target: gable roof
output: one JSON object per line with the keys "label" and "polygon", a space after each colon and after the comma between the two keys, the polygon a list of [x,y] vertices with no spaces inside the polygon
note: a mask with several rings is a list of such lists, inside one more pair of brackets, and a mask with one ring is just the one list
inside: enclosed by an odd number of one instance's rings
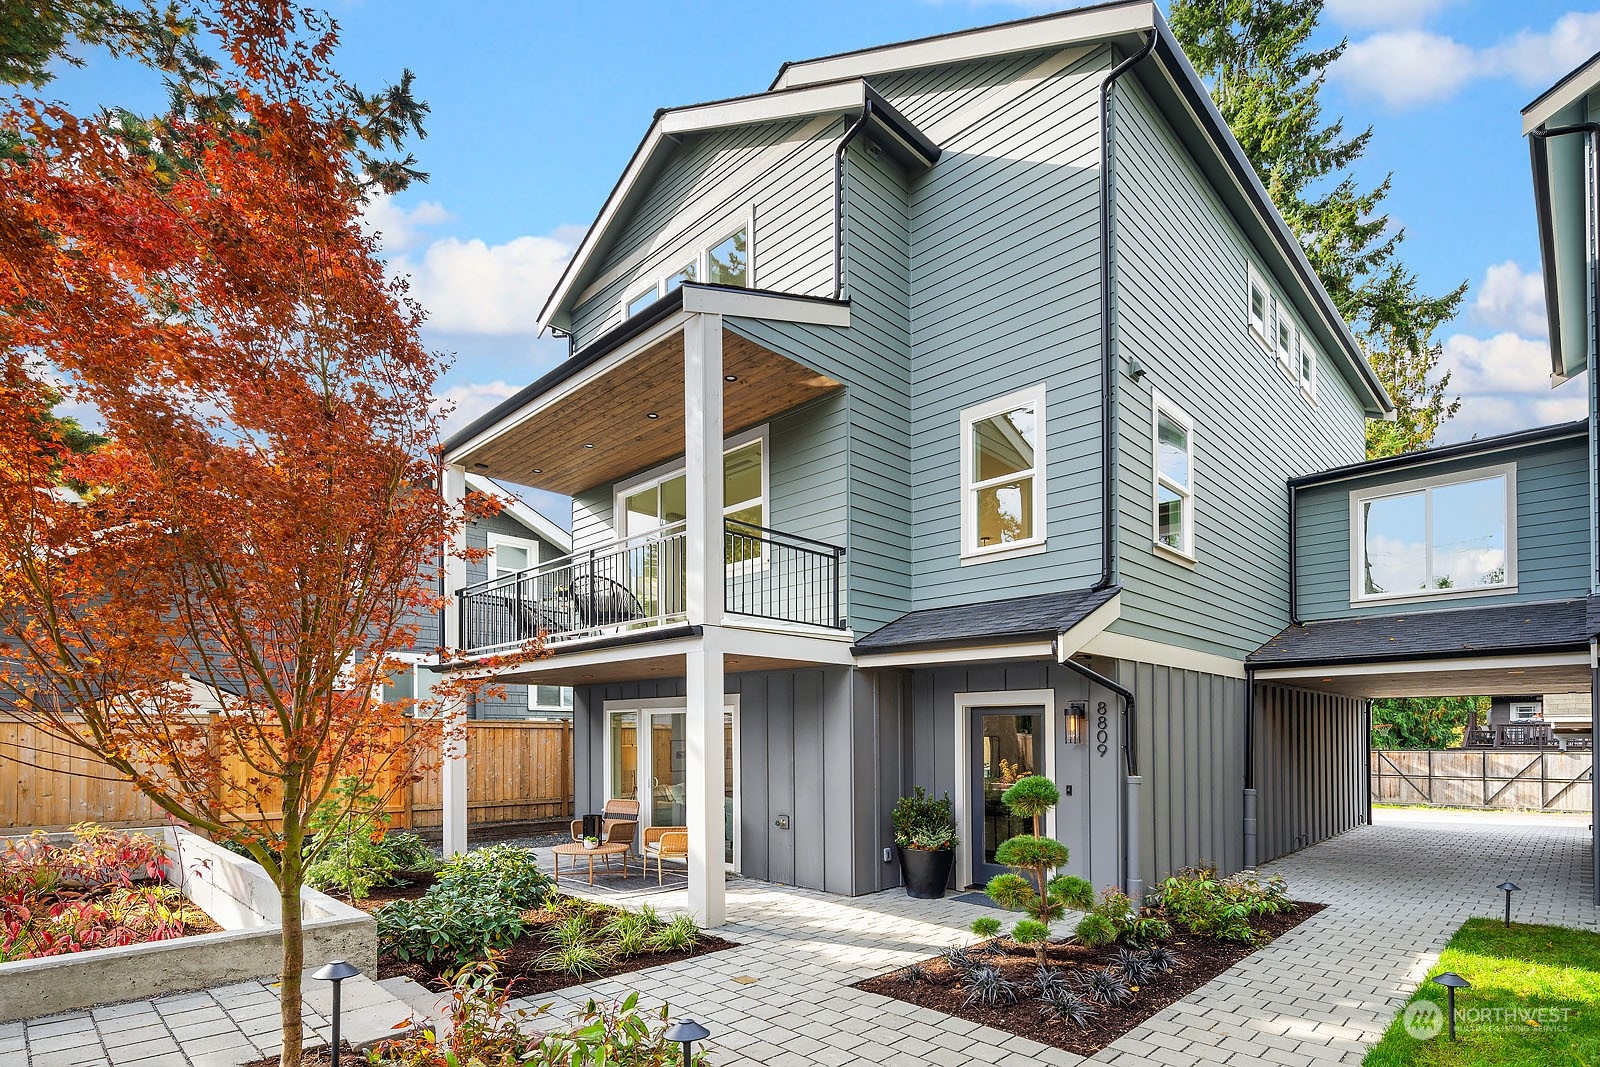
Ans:
{"label": "gable roof", "polygon": [[1586,598],[1533,604],[1515,604],[1444,611],[1424,610],[1394,615],[1367,616],[1308,622],[1288,627],[1246,658],[1251,668],[1333,665],[1431,658],[1477,657],[1492,654],[1587,649],[1590,634]]}
{"label": "gable roof", "polygon": [[519,496],[515,487],[491,478],[468,472],[465,480],[470,488],[494,496],[503,502],[503,514],[513,519],[540,538],[559,549],[563,554],[571,552],[572,541],[570,533],[535,509]]}

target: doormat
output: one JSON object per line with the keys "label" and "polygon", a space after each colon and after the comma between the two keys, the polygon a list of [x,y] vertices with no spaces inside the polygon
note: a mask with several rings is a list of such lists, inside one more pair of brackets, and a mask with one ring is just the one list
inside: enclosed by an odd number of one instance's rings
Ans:
{"label": "doormat", "polygon": [[952,899],[957,902],[978,905],[998,909],[1000,906],[982,892],[968,892],[956,895]]}

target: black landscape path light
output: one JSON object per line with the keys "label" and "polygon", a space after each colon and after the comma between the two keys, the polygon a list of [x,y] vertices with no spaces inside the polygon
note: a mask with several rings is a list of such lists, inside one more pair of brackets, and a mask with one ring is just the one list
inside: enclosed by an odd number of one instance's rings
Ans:
{"label": "black landscape path light", "polygon": [[1505,893],[1505,917],[1504,922],[1506,927],[1509,927],[1511,923],[1511,894],[1516,891],[1520,891],[1520,887],[1510,881],[1506,881],[1495,887]]}
{"label": "black landscape path light", "polygon": [[359,968],[342,960],[335,960],[317,970],[311,977],[316,980],[332,982],[331,1033],[331,1067],[339,1067],[341,1050],[340,1020],[341,1008],[341,992],[342,982],[361,973]]}
{"label": "black landscape path light", "polygon": [[681,1044],[683,1048],[682,1064],[687,1067],[692,1063],[694,1042],[709,1038],[709,1030],[691,1018],[673,1023],[663,1034],[665,1040]]}
{"label": "black landscape path light", "polygon": [[1456,1040],[1455,996],[1456,989],[1470,987],[1470,982],[1454,972],[1444,972],[1431,979],[1435,983],[1447,988],[1448,1014],[1448,1037],[1451,1042]]}

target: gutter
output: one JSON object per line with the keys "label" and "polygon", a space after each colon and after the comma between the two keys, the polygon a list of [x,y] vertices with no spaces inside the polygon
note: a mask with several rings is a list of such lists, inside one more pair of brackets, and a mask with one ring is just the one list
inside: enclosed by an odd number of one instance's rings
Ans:
{"label": "gutter", "polygon": [[1111,336],[1113,251],[1111,183],[1113,157],[1112,92],[1118,79],[1154,50],[1158,34],[1152,29],[1139,49],[1116,65],[1101,82],[1099,106],[1100,138],[1100,178],[1098,192],[1099,230],[1099,293],[1101,384],[1101,509],[1102,519],[1101,570],[1099,578],[1091,588],[1096,591],[1109,587],[1115,580],[1115,551],[1113,441],[1116,412],[1115,395],[1116,377]]}
{"label": "gutter", "polygon": [[865,99],[860,116],[840,140],[835,156],[834,179],[834,278],[833,299],[841,299],[844,287],[844,201],[846,166],[846,152],[850,143],[860,134],[870,120],[874,102],[870,96]]}
{"label": "gutter", "polygon": [[1288,619],[1290,626],[1298,626],[1301,622],[1298,611],[1298,525],[1297,518],[1299,485],[1292,479],[1288,485]]}
{"label": "gutter", "polygon": [[835,154],[834,183],[834,278],[833,299],[841,300],[844,289],[844,266],[845,244],[844,214],[846,167],[846,151],[854,139],[870,126],[878,136],[877,145],[908,169],[932,167],[940,157],[940,149],[908,119],[872,88],[871,84],[862,80],[863,103],[860,115],[841,139]]}

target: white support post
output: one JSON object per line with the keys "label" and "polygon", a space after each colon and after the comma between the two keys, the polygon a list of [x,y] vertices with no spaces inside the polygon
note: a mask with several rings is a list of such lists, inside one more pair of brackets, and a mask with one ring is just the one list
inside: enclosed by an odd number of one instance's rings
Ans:
{"label": "white support post", "polygon": [[[442,848],[445,856],[450,857],[466,851],[468,822],[466,717],[464,709],[455,706],[440,713],[437,720],[441,729]],[[443,611],[442,644],[453,654],[463,647],[465,635],[461,633],[461,614],[458,600],[451,599]],[[448,507],[456,508],[466,492],[465,469],[457,464],[444,467],[442,491]],[[452,598],[467,584],[466,561],[457,554],[447,554],[444,563],[444,589]]]}
{"label": "white support post", "polygon": [[725,834],[724,691],[724,658],[721,631],[724,604],[722,320],[718,315],[698,314],[687,321],[684,342],[686,511],[686,621],[702,628],[699,646],[686,654],[686,760],[688,848],[688,903],[697,921],[706,928],[720,927],[725,921],[724,838]]}

